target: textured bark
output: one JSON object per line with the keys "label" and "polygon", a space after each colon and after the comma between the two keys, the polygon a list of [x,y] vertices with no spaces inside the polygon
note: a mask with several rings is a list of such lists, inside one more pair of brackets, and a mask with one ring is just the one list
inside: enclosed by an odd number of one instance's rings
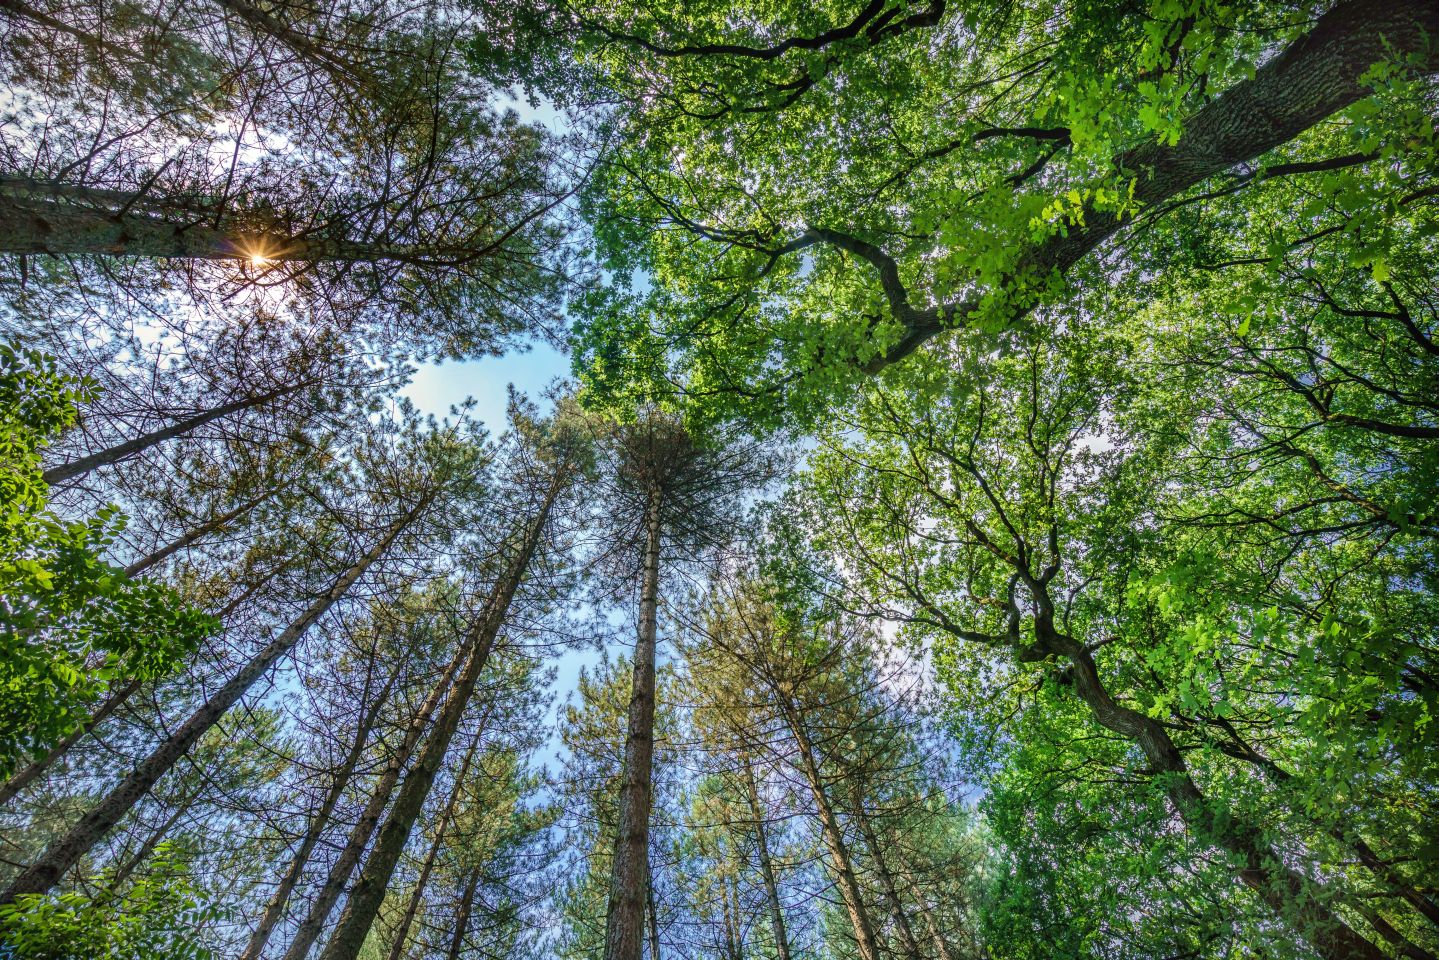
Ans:
{"label": "textured bark", "polygon": [[321,595],[303,613],[244,666],[113,789],[58,838],[0,894],[0,903],[9,903],[22,894],[46,892],[114,827],[232,706],[241,699],[254,683],[291,650],[310,627],[348,592],[351,587],[429,505],[431,498],[426,497],[386,530],[380,540]]}
{"label": "textured bark", "polygon": [[[1148,142],[1114,157],[1115,168],[1136,178],[1134,199],[1146,209],[1160,205],[1199,183],[1294,139],[1312,126],[1371,93],[1359,79],[1375,62],[1424,51],[1428,70],[1439,68],[1439,53],[1430,43],[1439,33],[1439,3],[1386,0],[1343,0],[1318,19],[1313,30],[1259,68],[1252,79],[1235,84],[1185,122],[1182,137],[1173,147]],[[923,309],[912,304],[892,258],[875,247],[839,231],[813,227],[797,243],[802,247],[807,239],[829,243],[865,259],[880,272],[882,288],[894,317],[906,328],[901,340],[865,367],[871,373],[905,357],[942,330],[963,325],[981,307],[982,296]],[[1055,272],[1062,274],[1124,226],[1114,213],[1086,210],[1084,225],[1038,243],[1020,258],[1014,275],[1044,278]],[[1009,303],[1011,319],[1018,319],[1035,306],[1031,298]]]}
{"label": "textured bark", "polygon": [[140,679],[132,679],[122,687],[112,692],[84,724],[61,740],[43,757],[30,763],[10,777],[0,788],[0,804],[7,803],[43,774],[81,740],[125,703],[141,685]]}
{"label": "textured bark", "polygon": [[47,484],[54,485],[74,479],[100,467],[116,463],[155,445],[186,434],[206,424],[244,410],[255,408],[303,389],[311,384],[307,381],[282,387],[253,396],[242,398],[109,448],[45,470],[42,477]]}
{"label": "textured bark", "polygon": [[231,523],[259,505],[275,493],[276,489],[270,489],[257,496],[196,526],[163,547],[129,564],[124,571],[127,576],[136,576],[172,555]]}
{"label": "textured bark", "polygon": [[376,720],[388,699],[391,688],[399,673],[398,663],[359,719],[350,747],[334,774],[330,786],[308,824],[305,834],[276,890],[268,902],[264,913],[239,960],[259,960],[275,927],[283,917],[290,899],[327,827],[334,810],[345,791],[349,786],[367,745]]}
{"label": "textured bark", "polygon": [[499,241],[472,246],[425,246],[381,241],[349,240],[337,235],[341,223],[330,224],[331,230],[287,231],[220,215],[215,211],[190,210],[184,199],[148,202],[138,193],[104,191],[40,182],[22,191],[13,185],[0,192],[0,254],[94,255],[197,260],[308,264],[325,263],[405,263],[455,266],[491,253]]}
{"label": "textured bark", "polygon": [[360,862],[401,777],[432,718],[466,659],[467,651],[462,646],[455,653],[426,698],[407,723],[403,735],[374,786],[340,853],[334,862],[286,950],[282,960],[304,960],[325,928],[331,913]]}
{"label": "textured bark", "polygon": [[484,608],[461,646],[469,653],[466,665],[452,688],[422,750],[421,756],[405,780],[332,934],[319,960],[355,960],[372,926],[404,848],[475,689],[512,602],[539,547],[552,507],[568,479],[566,470],[555,472],[538,512],[523,532],[517,551],[494,588]]}
{"label": "textured bark", "polygon": [[880,880],[881,888],[890,911],[904,955],[911,960],[922,960],[918,940],[910,924],[893,877],[884,859],[882,847],[865,810],[857,779],[851,779],[853,813],[865,843],[869,849],[875,873]]}
{"label": "textured bark", "polygon": [[766,820],[760,804],[758,788],[750,758],[745,755],[744,766],[748,801],[755,826],[755,844],[775,938],[776,960],[791,960],[791,956],[782,903],[780,899],[777,879],[770,853]]}
{"label": "textured bark", "polygon": [[397,926],[387,960],[403,960],[406,941],[423,901],[425,891],[445,838],[474,757],[481,742],[481,736],[477,734],[473,739],[456,776],[453,788],[436,824],[435,831],[415,883],[415,887],[404,912]]}
{"label": "textured bark", "polygon": [[873,924],[863,901],[852,858],[835,811],[826,792],[813,747],[798,710],[792,702],[782,704],[787,724],[798,748],[797,753],[802,772],[810,788],[825,845],[830,855],[836,882],[850,919],[860,960],[878,960],[879,954]]}
{"label": "textured bark", "polygon": [[650,491],[645,521],[646,539],[642,576],[638,633],[633,663],[632,694],[629,706],[618,824],[608,898],[604,960],[641,960],[648,869],[649,825],[652,797],[657,615],[660,556],[662,491],[656,487]]}

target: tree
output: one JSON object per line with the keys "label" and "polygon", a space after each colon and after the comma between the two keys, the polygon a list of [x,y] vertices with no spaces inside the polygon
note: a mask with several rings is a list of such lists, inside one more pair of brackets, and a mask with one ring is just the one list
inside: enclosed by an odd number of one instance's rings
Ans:
{"label": "tree", "polygon": [[[1287,178],[1307,178],[1372,162],[1377,151],[1420,177],[1431,157],[1432,135],[1408,119],[1434,61],[1435,12],[1429,6],[1349,0],[1312,19],[1309,9],[1278,4],[1220,10],[877,4],[855,11],[789,4],[752,16],[736,5],[717,3],[675,12],[630,5],[591,15],[583,50],[606,94],[622,104],[610,123],[621,145],[586,188],[602,256],[621,283],[589,301],[578,339],[583,374],[593,387],[618,398],[682,392],[714,416],[816,424],[865,376],[885,370],[944,332],[967,327],[992,332],[1031,321],[1034,308],[1107,283],[1094,255],[1106,256],[1109,273],[1135,271],[1172,212]],[[638,270],[651,279],[646,293],[627,292],[622,281]],[[1376,225],[1395,209],[1370,205]],[[1391,102],[1393,123],[1377,120]]]}
{"label": "tree", "polygon": [[605,960],[640,960],[649,866],[649,824],[652,801],[656,655],[662,550],[667,543],[673,558],[683,560],[719,543],[734,520],[735,498],[764,482],[771,467],[757,449],[736,439],[692,437],[677,418],[658,410],[644,411],[634,423],[619,425],[607,439],[609,466],[606,507],[612,525],[608,539],[612,563],[624,571],[633,570],[627,551],[639,551],[639,613],[616,839],[607,910]]}
{"label": "tree", "polygon": [[214,622],[162,585],[133,577],[105,562],[100,555],[124,523],[113,507],[86,521],[64,521],[47,509],[48,489],[39,469],[41,451],[54,436],[75,420],[77,405],[87,396],[90,385],[61,376],[52,359],[0,344],[0,424],[5,452],[0,488],[8,505],[0,531],[0,579],[5,597],[0,626],[0,773],[8,776],[27,755],[38,758],[85,725],[90,705],[131,682],[167,674],[216,627]]}

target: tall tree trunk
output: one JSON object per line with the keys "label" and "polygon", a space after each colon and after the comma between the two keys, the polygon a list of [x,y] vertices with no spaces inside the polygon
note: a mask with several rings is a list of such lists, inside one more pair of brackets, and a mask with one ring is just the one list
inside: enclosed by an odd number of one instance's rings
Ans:
{"label": "tall tree trunk", "polygon": [[187,531],[183,535],[157,550],[133,562],[124,568],[126,576],[134,577],[165,559],[234,521],[262,503],[276,492],[276,488],[272,488],[228,511],[222,513]]}
{"label": "tall tree trunk", "polygon": [[860,960],[878,960],[879,954],[873,925],[863,900],[850,853],[844,839],[840,824],[825,789],[812,744],[798,711],[793,702],[786,699],[782,705],[787,724],[796,743],[802,772],[811,790],[824,841],[830,855],[837,885],[851,921]]}
{"label": "tall tree trunk", "polygon": [[50,749],[45,756],[32,762],[11,776],[0,788],[0,805],[7,803],[48,770],[51,766],[127,701],[141,685],[142,680],[132,679],[122,687],[111,692],[84,724],[69,734]]}
{"label": "tall tree trunk", "polygon": [[0,894],[0,903],[9,903],[22,894],[46,892],[104,836],[272,666],[289,653],[313,623],[345,596],[352,586],[430,504],[432,497],[427,496],[387,529],[377,543],[330,586],[303,613],[244,666],[113,789],[57,839]]}
{"label": "tall tree trunk", "polygon": [[334,810],[353,778],[355,770],[364,753],[376,721],[388,698],[393,684],[399,675],[401,666],[397,663],[376,695],[360,717],[349,750],[336,770],[326,794],[307,825],[305,834],[275,892],[267,903],[265,911],[239,960],[258,960],[275,928],[285,914],[289,901],[328,825]]}
{"label": "tall tree trunk", "polygon": [[425,892],[467,778],[474,757],[483,737],[478,733],[474,737],[456,776],[450,795],[440,815],[430,844],[415,883],[415,887],[397,926],[387,960],[403,960],[405,943],[422,904]]}
{"label": "tall tree trunk", "polygon": [[1113,699],[1100,677],[1092,653],[1079,641],[1054,629],[1051,606],[1041,584],[1033,584],[1040,610],[1036,618],[1036,648],[1020,655],[1040,660],[1049,655],[1063,656],[1069,663],[1075,691],[1102,726],[1126,737],[1138,745],[1156,774],[1165,778],[1168,798],[1195,837],[1228,853],[1238,862],[1237,876],[1278,916],[1295,925],[1301,936],[1326,960],[1381,960],[1385,954],[1351,927],[1327,905],[1321,886],[1285,864],[1284,858],[1269,847],[1255,827],[1229,809],[1221,814],[1194,781],[1182,754],[1164,727],[1150,716],[1123,706]]}
{"label": "tall tree trunk", "polygon": [[481,241],[470,247],[431,247],[411,244],[349,240],[311,228],[294,232],[233,219],[216,215],[183,197],[150,200],[138,193],[92,189],[58,182],[10,180],[0,184],[0,254],[90,255],[250,262],[262,257],[267,263],[422,263],[433,259],[448,263],[485,256],[498,245]]}
{"label": "tall tree trunk", "polygon": [[655,707],[657,610],[660,562],[662,490],[657,487],[650,491],[645,520],[646,540],[642,574],[638,635],[633,661],[632,695],[629,706],[618,824],[608,900],[604,960],[641,960],[646,887],[648,882],[649,824],[652,796],[653,730]]}
{"label": "tall tree trunk", "polygon": [[447,960],[459,960],[463,947],[464,939],[468,932],[475,897],[482,870],[479,866],[469,872],[461,899],[456,910],[455,925],[447,953]]}
{"label": "tall tree trunk", "polygon": [[45,470],[42,475],[43,481],[52,486],[72,480],[102,466],[113,464],[155,445],[186,434],[211,422],[241,411],[261,406],[312,385],[313,381],[305,380],[300,382],[236,400],[103,450]]}
{"label": "tall tree trunk", "polygon": [[659,960],[660,954],[660,942],[656,900],[653,879],[653,870],[647,863],[646,878],[646,908],[649,939],[649,946],[650,960]]}
{"label": "tall tree trunk", "polygon": [[874,831],[867,812],[864,807],[858,779],[851,779],[853,814],[865,843],[869,848],[876,874],[880,880],[881,888],[893,919],[904,955],[911,960],[922,960],[918,941],[906,915],[894,879],[885,862],[880,842]]}
{"label": "tall tree trunk", "polygon": [[374,921],[387,890],[397,864],[471,698],[513,600],[540,545],[553,506],[568,480],[568,470],[556,469],[539,510],[525,531],[515,554],[461,647],[469,652],[468,662],[454,685],[426,742],[420,758],[406,779],[356,883],[320,960],[355,960]]}
{"label": "tall tree trunk", "polygon": [[466,650],[462,647],[456,651],[424,701],[407,723],[400,743],[395,749],[375,785],[343,848],[333,864],[286,950],[282,960],[304,960],[324,929],[334,908],[362,857],[401,777],[432,718],[466,659]]}
{"label": "tall tree trunk", "polygon": [[743,759],[748,801],[755,826],[755,838],[757,854],[767,898],[775,940],[776,960],[791,960],[791,956],[782,904],[768,843],[767,819],[761,808],[759,793],[751,758],[746,754]]}

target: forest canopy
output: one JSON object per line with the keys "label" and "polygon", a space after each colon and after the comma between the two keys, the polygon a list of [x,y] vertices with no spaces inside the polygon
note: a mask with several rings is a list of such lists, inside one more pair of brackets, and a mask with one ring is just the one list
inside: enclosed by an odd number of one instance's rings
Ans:
{"label": "forest canopy", "polygon": [[[539,960],[1021,960],[1039,958],[1439,958],[1439,5],[1427,0],[1225,3],[1202,0],[691,2],[455,0],[0,0],[0,958],[296,960]],[[442,361],[473,395],[509,378],[534,346],[566,358],[546,389],[437,409],[414,389]]]}

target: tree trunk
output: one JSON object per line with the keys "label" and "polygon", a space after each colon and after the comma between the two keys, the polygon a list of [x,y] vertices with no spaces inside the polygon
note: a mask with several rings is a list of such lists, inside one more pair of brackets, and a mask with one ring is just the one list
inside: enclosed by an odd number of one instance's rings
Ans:
{"label": "tree trunk", "polygon": [[109,889],[112,893],[118,891],[122,884],[145,862],[152,856],[155,850],[170,832],[176,823],[189,811],[202,791],[198,788],[175,805],[173,810],[162,823],[153,829],[139,848],[115,873],[109,883]]}
{"label": "tree trunk", "polygon": [[657,611],[660,555],[662,490],[651,489],[645,518],[646,542],[643,564],[638,634],[633,663],[632,694],[629,709],[617,832],[608,900],[604,960],[641,960],[646,887],[648,882],[649,822],[652,797],[653,729],[655,709]]}
{"label": "tree trunk", "polygon": [[568,479],[566,470],[556,470],[537,515],[524,532],[523,541],[461,647],[469,653],[467,664],[451,691],[425,744],[420,759],[407,777],[344,908],[333,934],[322,952],[319,960],[355,960],[378,912],[396,866],[473,693],[477,681],[488,660],[497,635],[505,622],[509,607],[539,547],[553,505]]}
{"label": "tree trunk", "polygon": [[185,434],[204,425],[240,411],[260,406],[310,386],[313,381],[306,380],[301,382],[274,389],[258,395],[242,398],[179,421],[169,426],[143,435],[109,448],[45,470],[41,478],[52,486],[72,480],[99,467],[116,463],[152,446]]}
{"label": "tree trunk", "polygon": [[309,264],[326,263],[425,263],[433,260],[445,266],[487,254],[494,244],[471,247],[435,247],[347,239],[315,229],[292,232],[224,217],[216,218],[214,210],[200,210],[185,198],[149,200],[138,193],[92,189],[66,184],[42,181],[16,182],[12,178],[0,192],[0,254],[96,255],[165,259]]}
{"label": "tree trunk", "polygon": [[[1075,691],[1101,725],[1137,743],[1155,772],[1167,780],[1166,792],[1172,804],[1197,839],[1223,850],[1239,861],[1237,876],[1278,916],[1293,924],[1319,955],[1329,960],[1381,960],[1385,954],[1351,928],[1325,902],[1320,886],[1286,865],[1282,857],[1267,846],[1256,828],[1227,810],[1222,817],[1193,780],[1183,756],[1164,727],[1151,717],[1116,703],[1102,682],[1092,655],[1079,641],[1056,631],[1046,610],[1036,617],[1037,650],[1028,656],[1063,655],[1070,663]],[[1041,606],[1048,607],[1048,600],[1038,598]]]}
{"label": "tree trunk", "polygon": [[762,879],[765,886],[775,940],[776,960],[791,960],[783,909],[774,868],[769,850],[766,819],[759,802],[758,786],[755,778],[751,759],[747,755],[743,758],[748,800],[755,826],[756,846]]}
{"label": "tree trunk", "polygon": [[455,926],[447,954],[447,960],[459,960],[469,925],[473,909],[473,905],[482,870],[477,866],[468,875],[461,899],[456,910]]}
{"label": "tree trunk", "polygon": [[456,651],[424,701],[407,724],[401,741],[385,766],[345,844],[283,955],[283,960],[304,960],[323,931],[333,909],[362,858],[406,766],[409,762],[429,723],[466,659],[466,650],[462,647]]}
{"label": "tree trunk", "polygon": [[124,568],[126,576],[134,577],[179,551],[191,545],[206,536],[227,525],[256,507],[274,494],[276,490],[272,488],[232,509],[221,514],[193,528],[165,546],[133,562]]}
{"label": "tree trunk", "polygon": [[896,885],[884,859],[879,839],[875,834],[864,806],[857,779],[851,779],[853,812],[865,843],[869,848],[876,874],[880,878],[881,888],[889,907],[904,954],[910,960],[922,960],[918,941],[906,915]]}
{"label": "tree trunk", "polygon": [[851,921],[860,960],[878,960],[879,956],[874,929],[863,900],[850,853],[845,843],[838,819],[826,793],[811,742],[794,705],[787,701],[783,704],[785,718],[797,745],[802,771],[810,787],[825,844],[830,854],[836,881]]}
{"label": "tree trunk", "polygon": [[481,741],[481,735],[477,734],[472,741],[458,772],[450,795],[440,815],[430,844],[415,883],[415,888],[397,927],[387,960],[403,960],[405,943],[423,900],[424,894],[447,832],[473,760]]}
{"label": "tree trunk", "polygon": [[653,880],[653,872],[647,863],[646,880],[646,897],[650,960],[659,960],[660,954],[660,940],[656,901]]}
{"label": "tree trunk", "polygon": [[269,901],[259,922],[239,960],[259,960],[275,927],[284,916],[291,896],[323,835],[335,808],[352,779],[356,768],[363,755],[375,723],[400,672],[398,663],[372,702],[361,715],[350,747],[334,775],[330,786],[307,826],[306,832],[279,885]]}
{"label": "tree trunk", "polygon": [[140,679],[132,679],[121,688],[110,693],[86,722],[60,741],[43,757],[30,763],[10,777],[0,788],[0,805],[7,803],[38,778],[80,741],[128,700],[142,684]]}
{"label": "tree trunk", "polygon": [[323,595],[243,667],[107,795],[97,803],[13,880],[0,897],[0,903],[9,903],[22,894],[46,892],[96,844],[252,686],[264,674],[290,652],[311,625],[340,600],[367,569],[378,560],[407,527],[428,507],[432,498],[427,496],[387,530],[375,546],[342,574]]}

